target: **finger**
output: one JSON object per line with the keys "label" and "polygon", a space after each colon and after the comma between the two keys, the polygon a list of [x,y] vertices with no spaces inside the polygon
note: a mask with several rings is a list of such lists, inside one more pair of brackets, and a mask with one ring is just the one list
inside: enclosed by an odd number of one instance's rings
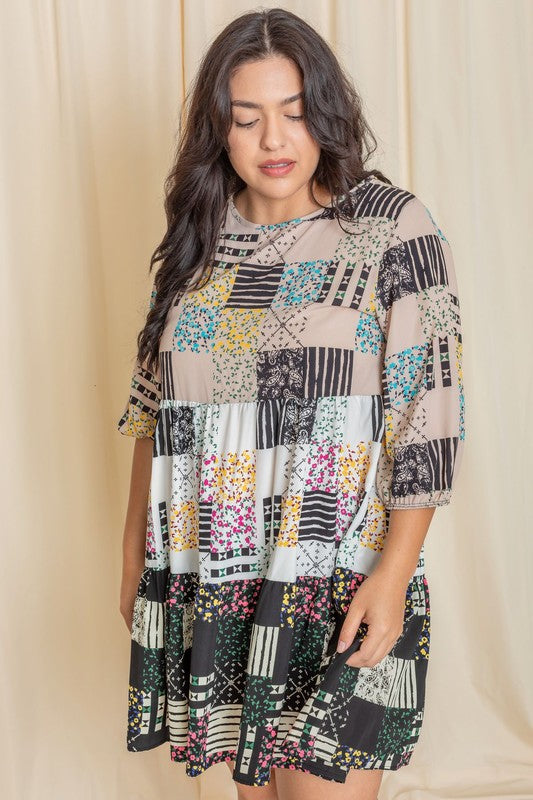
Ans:
{"label": "finger", "polygon": [[337,646],[337,652],[342,653],[345,649],[351,645],[360,626],[363,617],[365,613],[365,609],[363,608],[358,609],[357,606],[351,606],[345,619],[339,635],[339,640]]}
{"label": "finger", "polygon": [[369,626],[368,633],[365,637],[359,650],[350,657],[349,661],[351,666],[370,666],[373,661],[375,656],[380,650],[384,649],[390,638],[388,631],[381,628],[375,624]]}
{"label": "finger", "polygon": [[364,653],[362,657],[364,659],[364,663],[356,663],[356,660],[359,655],[360,651],[352,655],[346,663],[351,666],[359,666],[372,667],[381,661],[391,652],[396,642],[398,637],[395,639],[392,637],[387,640],[384,639],[381,644],[373,654],[365,658]]}

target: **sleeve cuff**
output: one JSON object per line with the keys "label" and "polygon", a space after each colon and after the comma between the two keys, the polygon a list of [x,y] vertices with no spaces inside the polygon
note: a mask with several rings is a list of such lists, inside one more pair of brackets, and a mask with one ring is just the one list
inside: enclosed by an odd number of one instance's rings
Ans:
{"label": "sleeve cuff", "polygon": [[402,496],[393,496],[389,490],[383,491],[379,496],[386,510],[400,509],[419,508],[435,507],[449,504],[451,500],[451,489],[438,490],[438,491],[414,494]]}

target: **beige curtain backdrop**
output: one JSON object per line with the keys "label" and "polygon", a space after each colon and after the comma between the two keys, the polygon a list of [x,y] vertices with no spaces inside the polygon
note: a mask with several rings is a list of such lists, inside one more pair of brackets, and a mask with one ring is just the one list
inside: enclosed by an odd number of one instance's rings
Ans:
{"label": "beige curtain backdrop", "polygon": [[[183,800],[237,798],[227,766],[215,765],[199,778],[187,778],[184,765],[171,763],[168,745],[140,754],[125,751],[130,636],[118,609],[122,535],[133,443],[115,431],[128,391],[137,334],[148,304],[148,259],[164,233],[163,182],[171,162],[183,95],[210,40],[237,14],[260,6],[234,0],[2,0],[0,34],[1,143],[0,232],[2,294],[4,510],[2,567],[1,746],[0,795],[7,800]],[[533,681],[531,458],[533,444],[526,411],[532,387],[532,154],[533,4],[532,0],[309,0],[280,4],[304,17],[322,32],[354,78],[380,146],[370,162],[426,203],[453,246],[463,319],[467,446],[452,505],[437,509],[427,540],[427,568],[432,600],[432,634],[426,713],[421,737],[409,767],[385,775],[380,800],[427,800],[433,798],[533,798],[532,737]]]}

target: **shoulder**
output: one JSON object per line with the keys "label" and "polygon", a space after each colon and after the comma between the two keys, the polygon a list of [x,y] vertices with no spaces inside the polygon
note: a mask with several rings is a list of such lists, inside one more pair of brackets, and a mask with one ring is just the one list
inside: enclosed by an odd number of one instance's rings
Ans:
{"label": "shoulder", "polygon": [[361,219],[381,221],[387,221],[390,232],[403,241],[417,236],[437,234],[444,242],[446,239],[426,204],[414,193],[397,185],[388,183],[371,174],[349,192],[353,199],[351,204],[345,201],[340,205],[354,221]]}
{"label": "shoulder", "polygon": [[[350,198],[346,198],[341,205],[355,218],[370,218],[396,220],[404,208],[414,197],[412,193],[398,186],[385,182],[373,175],[370,175],[350,190]],[[349,211],[351,204],[354,211]]]}
{"label": "shoulder", "polygon": [[[387,238],[381,251],[376,289],[384,307],[390,306],[394,299],[399,299],[408,295],[413,296],[430,289],[440,296],[445,286],[454,294],[458,293],[453,254],[450,243],[427,205],[415,194],[396,186],[392,186],[380,180],[373,180],[365,191],[360,201],[372,208],[374,203],[387,202],[386,220],[388,224]],[[373,215],[378,219],[381,211]]]}

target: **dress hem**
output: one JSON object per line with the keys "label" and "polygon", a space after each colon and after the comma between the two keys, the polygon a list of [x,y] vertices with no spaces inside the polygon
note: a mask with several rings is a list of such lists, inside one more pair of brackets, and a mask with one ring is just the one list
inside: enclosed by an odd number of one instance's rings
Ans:
{"label": "dress hem", "polygon": [[[394,766],[368,766],[368,764],[376,763],[377,758],[370,759],[366,765],[351,765],[345,770],[339,767],[317,766],[316,761],[307,759],[297,765],[282,756],[272,758],[270,769],[274,768],[287,769],[312,774],[325,780],[340,783],[345,783],[348,772],[353,769],[380,769],[387,772],[395,771],[407,765],[411,758],[412,753],[404,753],[402,761],[398,763],[398,752],[382,754],[379,758],[379,764],[395,761]],[[192,765],[184,752],[172,746],[171,753],[171,762],[185,764],[185,774],[191,778],[199,777],[215,764],[237,760],[237,750],[226,750],[220,751],[208,759],[200,766],[196,764]],[[233,781],[253,787],[267,786],[271,781],[255,783],[251,781],[246,781],[242,775],[236,778],[232,777]]]}

